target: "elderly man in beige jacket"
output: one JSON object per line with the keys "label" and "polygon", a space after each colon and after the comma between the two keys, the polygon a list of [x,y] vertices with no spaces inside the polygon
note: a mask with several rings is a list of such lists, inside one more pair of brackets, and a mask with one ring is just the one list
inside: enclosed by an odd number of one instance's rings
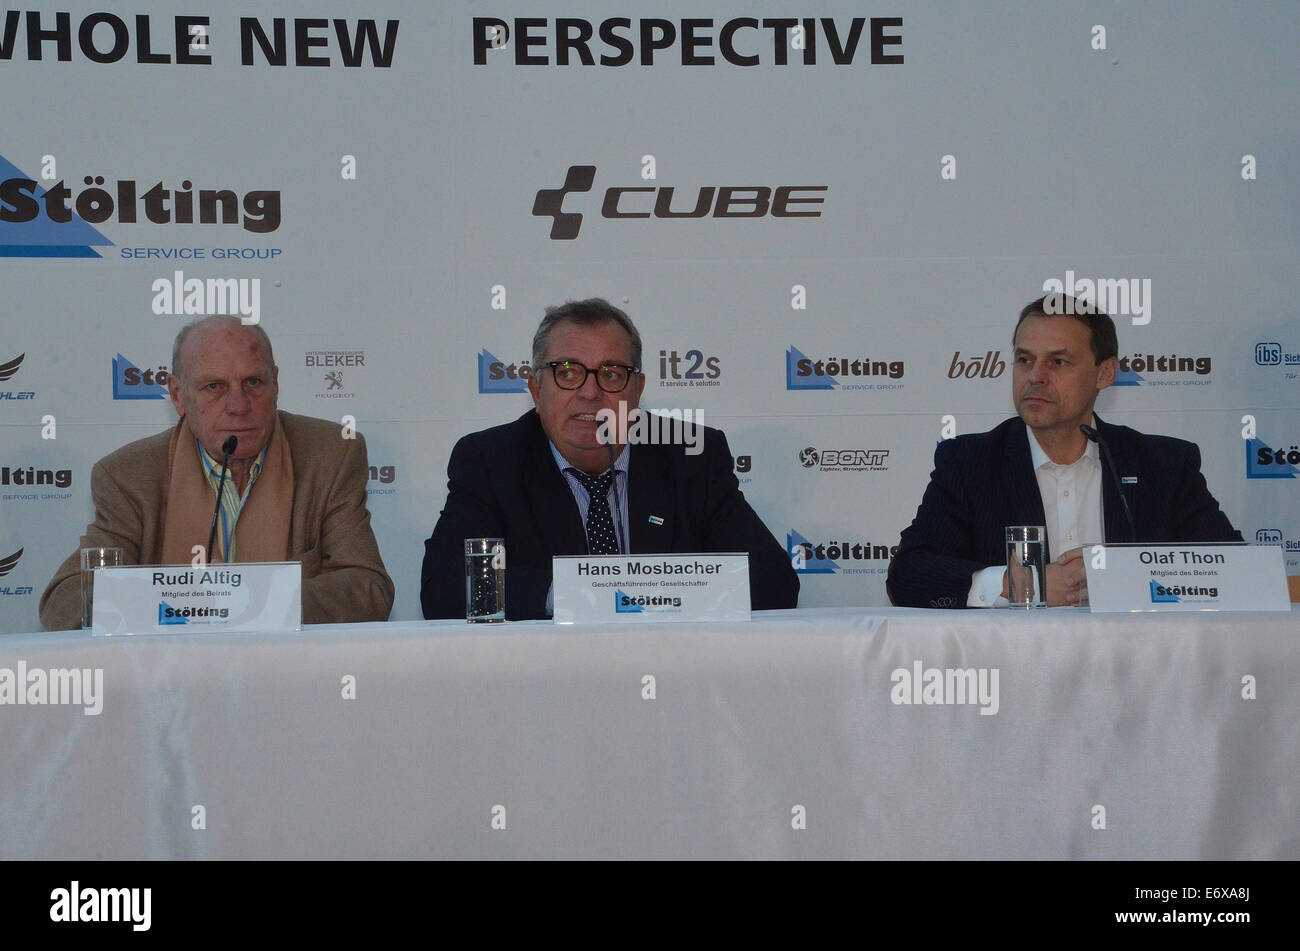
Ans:
{"label": "elderly man in beige jacket", "polygon": [[[96,513],[79,547],[121,547],[125,564],[190,564],[208,538],[224,444],[233,435],[237,441],[222,494],[220,522],[209,561],[301,561],[303,617],[305,623],[387,620],[395,591],[384,566],[366,509],[367,454],[363,437],[328,421],[277,411],[278,381],[270,340],[262,328],[229,316],[212,316],[187,324],[177,335],[167,388],[180,417],[172,430],[131,443],[101,459],[92,469],[91,488]],[[47,631],[81,626],[79,555],[75,552],[59,568],[40,599],[40,619]]]}

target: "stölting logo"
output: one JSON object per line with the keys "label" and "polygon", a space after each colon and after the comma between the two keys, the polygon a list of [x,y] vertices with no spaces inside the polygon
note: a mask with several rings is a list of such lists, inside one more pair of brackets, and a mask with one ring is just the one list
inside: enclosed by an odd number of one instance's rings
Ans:
{"label": "st\u00f6lting logo", "polygon": [[[673,206],[676,187],[648,185],[616,186],[605,189],[601,206],[601,216],[608,219],[698,219],[707,217],[729,219],[742,218],[820,218],[822,210],[798,210],[810,206],[822,206],[829,185],[742,186],[704,186],[697,190],[692,207]],[[535,195],[532,216],[553,218],[550,234],[551,240],[572,240],[577,238],[583,219],[582,213],[563,210],[565,199],[571,193],[584,193],[592,190],[597,170],[595,165],[573,165],[568,168],[563,186],[556,188],[541,188]]]}
{"label": "st\u00f6lting logo", "polygon": [[[1213,359],[1207,355],[1193,357],[1175,354],[1136,354],[1119,356],[1113,386],[1154,386],[1209,385]],[[1182,374],[1171,379],[1170,375]]]}
{"label": "st\u00f6lting logo", "polygon": [[1300,447],[1294,444],[1287,447],[1274,448],[1259,438],[1246,439],[1247,449],[1246,466],[1248,479],[1295,479],[1300,472]]}
{"label": "st\u00f6lting logo", "polygon": [[[109,222],[125,225],[241,225],[245,231],[261,235],[276,231],[281,223],[281,196],[278,190],[250,190],[242,196],[228,187],[196,189],[190,180],[182,180],[179,188],[167,188],[161,179],[151,186],[133,179],[107,180],[103,175],[85,175],[79,191],[61,179],[46,188],[0,156],[0,257],[100,258],[94,246],[113,246],[113,242],[93,226]],[[43,181],[55,178],[51,156],[42,172]],[[123,257],[135,257],[130,248],[123,248]]]}
{"label": "st\u00f6lting logo", "polygon": [[169,375],[167,367],[160,364],[156,369],[147,367],[142,370],[119,352],[113,359],[112,399],[117,400],[166,399],[168,395],[167,382]]}
{"label": "st\u00f6lting logo", "polygon": [[[889,560],[897,551],[897,547],[850,540],[811,541],[796,530],[787,531],[786,549],[797,574],[874,574],[886,572]],[[870,566],[871,562],[884,563],[883,567]]]}
{"label": "st\u00f6lting logo", "polygon": [[478,392],[482,394],[527,393],[527,383],[531,376],[532,370],[529,360],[508,363],[499,359],[495,355],[483,348],[478,355]]}

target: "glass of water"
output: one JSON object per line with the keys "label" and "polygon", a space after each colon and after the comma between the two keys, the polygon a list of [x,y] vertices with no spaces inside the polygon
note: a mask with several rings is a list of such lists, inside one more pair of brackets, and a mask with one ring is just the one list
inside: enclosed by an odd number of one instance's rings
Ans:
{"label": "glass of water", "polygon": [[89,631],[92,626],[93,614],[94,580],[96,571],[103,568],[121,566],[123,562],[123,549],[119,547],[94,547],[80,549],[82,605],[82,628]]}
{"label": "glass of water", "polygon": [[505,621],[505,578],[506,558],[503,538],[474,538],[464,540],[466,576],[466,618],[469,623],[501,622]]}
{"label": "glass of water", "polygon": [[1044,526],[1006,526],[1008,598],[1011,607],[1033,608],[1046,606],[1045,555],[1046,530]]}

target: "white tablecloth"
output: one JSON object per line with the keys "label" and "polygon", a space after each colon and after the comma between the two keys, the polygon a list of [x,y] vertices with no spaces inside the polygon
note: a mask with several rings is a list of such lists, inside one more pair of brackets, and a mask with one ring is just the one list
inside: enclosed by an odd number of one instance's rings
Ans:
{"label": "white tablecloth", "polygon": [[[1175,859],[1300,858],[1300,608],[1288,614],[1093,616],[1083,612],[827,610],[766,613],[745,625],[662,624],[604,629],[419,623],[319,626],[296,633],[100,638],[78,633],[0,636],[0,669],[102,668],[102,711],[88,716],[83,705],[0,705],[0,858],[964,858]],[[895,682],[920,667],[998,671],[996,703],[902,704]]]}

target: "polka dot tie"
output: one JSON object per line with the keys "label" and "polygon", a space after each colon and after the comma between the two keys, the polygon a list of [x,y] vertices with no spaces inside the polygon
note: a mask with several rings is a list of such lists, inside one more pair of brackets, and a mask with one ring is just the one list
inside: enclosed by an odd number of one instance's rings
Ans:
{"label": "polka dot tie", "polygon": [[585,526],[590,554],[616,554],[620,552],[608,499],[609,491],[616,471],[612,468],[596,478],[572,468],[570,470],[587,491],[589,500],[587,518]]}

